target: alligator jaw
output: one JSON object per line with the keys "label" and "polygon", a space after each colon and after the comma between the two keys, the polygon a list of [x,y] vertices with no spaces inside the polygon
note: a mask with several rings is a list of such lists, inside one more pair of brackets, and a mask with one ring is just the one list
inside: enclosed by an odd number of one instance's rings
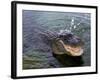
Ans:
{"label": "alligator jaw", "polygon": [[61,39],[60,42],[61,44],[62,42],[64,49],[65,47],[66,53],[64,54],[67,54],[71,56],[81,56],[83,53],[83,48],[81,46],[73,47],[69,45],[65,45]]}

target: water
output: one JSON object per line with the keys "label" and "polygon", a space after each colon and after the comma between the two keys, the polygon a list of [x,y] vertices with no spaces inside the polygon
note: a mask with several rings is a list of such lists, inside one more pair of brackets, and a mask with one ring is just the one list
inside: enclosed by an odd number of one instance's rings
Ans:
{"label": "water", "polygon": [[[47,68],[51,68],[64,67],[68,67],[70,63],[71,64],[74,64],[70,67],[77,66],[79,65],[74,65],[75,64],[79,64],[77,63],[72,62],[74,61],[70,61],[70,58],[66,56],[63,56],[65,63],[64,63],[60,61],[52,54],[52,50],[50,46],[50,42],[49,41],[45,36],[41,35],[41,32],[48,31],[55,32],[59,32],[60,34],[63,30],[71,32],[80,37],[85,43],[84,49],[84,53],[82,57],[82,65],[79,66],[90,66],[91,64],[90,57],[91,59],[90,45],[91,47],[90,38],[90,21],[91,15],[88,13],[82,13],[60,12],[39,11],[23,10],[23,69],[30,69]],[[79,60],[76,61],[79,62]]]}

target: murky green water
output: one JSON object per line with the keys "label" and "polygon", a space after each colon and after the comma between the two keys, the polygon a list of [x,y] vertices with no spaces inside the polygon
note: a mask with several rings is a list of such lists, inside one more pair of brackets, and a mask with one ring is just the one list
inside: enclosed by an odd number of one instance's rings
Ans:
{"label": "murky green water", "polygon": [[[91,47],[90,40],[90,21],[91,15],[88,13],[79,13],[57,12],[35,11],[23,10],[23,69],[30,69],[47,68],[65,67],[82,66],[90,66],[91,64],[90,57],[91,59],[90,45]],[[78,37],[82,38],[85,43],[84,50],[84,54],[82,56],[82,60],[77,59],[75,63],[74,60],[71,60],[70,57],[64,56],[62,56],[62,60],[64,60],[64,63],[63,61],[59,61],[52,53],[52,52],[49,41],[43,36],[40,33],[48,30],[54,32],[58,32],[62,30],[69,30],[74,33],[74,34],[80,36]],[[83,64],[79,65],[78,65],[79,63],[77,62],[81,62]]]}

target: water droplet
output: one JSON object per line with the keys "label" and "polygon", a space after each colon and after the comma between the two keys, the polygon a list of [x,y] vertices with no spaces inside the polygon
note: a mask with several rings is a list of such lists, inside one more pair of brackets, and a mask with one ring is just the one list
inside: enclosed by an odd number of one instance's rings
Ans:
{"label": "water droplet", "polygon": [[79,23],[76,25],[79,26],[81,24]]}
{"label": "water droplet", "polygon": [[70,32],[72,29],[72,27],[70,27]]}
{"label": "water droplet", "polygon": [[74,24],[74,20],[75,22],[74,16],[71,20],[71,28]]}
{"label": "water droplet", "polygon": [[62,31],[64,30],[60,30],[60,33],[64,32]]}
{"label": "water droplet", "polygon": [[75,30],[76,26],[76,25],[74,25],[73,27]]}

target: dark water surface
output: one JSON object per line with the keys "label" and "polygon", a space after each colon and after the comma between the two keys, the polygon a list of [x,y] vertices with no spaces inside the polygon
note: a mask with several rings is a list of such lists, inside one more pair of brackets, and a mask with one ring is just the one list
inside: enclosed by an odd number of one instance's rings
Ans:
{"label": "dark water surface", "polygon": [[[23,10],[23,69],[29,69],[46,68],[50,68],[63,67],[67,67],[71,65],[72,66],[90,66],[91,64],[90,57],[91,59],[90,45],[91,47],[90,40],[90,21],[91,15],[88,13],[79,13],[59,12],[55,12],[39,11]],[[82,38],[85,43],[84,49],[84,53],[81,58],[83,60],[79,60],[79,58],[75,59],[77,61],[75,62],[72,60],[71,60],[69,56],[63,55],[62,58],[63,61],[58,60],[52,53],[51,46],[50,48],[50,44],[49,40],[44,36],[40,33],[48,30],[54,32],[58,32],[62,30],[68,30],[72,32],[76,35],[77,35],[81,38]],[[79,65],[77,65],[81,63],[83,64]]]}

